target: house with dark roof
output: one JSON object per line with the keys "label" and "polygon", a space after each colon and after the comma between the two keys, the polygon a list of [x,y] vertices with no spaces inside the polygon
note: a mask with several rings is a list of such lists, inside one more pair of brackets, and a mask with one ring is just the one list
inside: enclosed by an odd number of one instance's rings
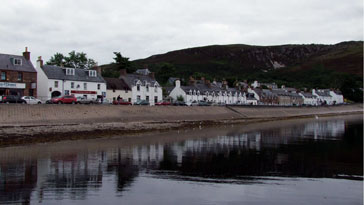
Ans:
{"label": "house with dark roof", "polygon": [[81,97],[94,100],[106,98],[106,82],[102,77],[100,73],[101,69],[89,69],[91,70],[84,69],[64,67],[60,66],[48,65],[43,65],[43,61],[40,56],[37,61],[37,66],[38,90],[38,98],[42,100],[46,100],[55,97],[66,95],[73,95],[76,97]]}
{"label": "house with dark roof", "polygon": [[344,101],[343,95],[339,92],[341,91],[335,91],[328,89],[313,89],[312,91],[312,95],[316,96],[318,99],[319,104],[323,105],[327,105],[342,104]]}
{"label": "house with dark roof", "polygon": [[132,100],[132,94],[131,89],[124,81],[124,80],[117,78],[112,78],[104,77],[104,79],[106,82],[106,87],[107,85],[106,92],[106,98],[110,100],[111,101],[116,100],[119,98],[129,102],[133,101]]}
{"label": "house with dark roof", "polygon": [[303,103],[304,105],[317,106],[318,104],[318,100],[317,96],[316,96],[311,93],[307,92],[301,92],[298,94],[302,96],[304,102]]}
{"label": "house with dark roof", "polygon": [[0,54],[0,96],[5,95],[32,96],[37,96],[37,72],[30,60],[30,53],[26,47],[24,51],[22,56],[18,55],[6,54]]}
{"label": "house with dark roof", "polygon": [[119,79],[123,81],[131,90],[131,101],[134,105],[137,101],[144,100],[148,101],[150,105],[155,105],[155,103],[163,100],[162,92],[162,88],[158,82],[156,80],[153,72],[140,74],[137,73],[129,74],[126,71],[126,69],[122,69],[121,71],[120,69],[120,75]]}

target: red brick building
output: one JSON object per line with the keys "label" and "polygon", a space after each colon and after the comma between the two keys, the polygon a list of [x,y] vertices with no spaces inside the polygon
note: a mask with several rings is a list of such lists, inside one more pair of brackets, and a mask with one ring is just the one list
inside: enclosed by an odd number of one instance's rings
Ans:
{"label": "red brick building", "polygon": [[37,73],[33,65],[30,60],[30,53],[26,48],[22,56],[7,54],[0,54],[0,96],[5,95],[33,96],[37,97]]}

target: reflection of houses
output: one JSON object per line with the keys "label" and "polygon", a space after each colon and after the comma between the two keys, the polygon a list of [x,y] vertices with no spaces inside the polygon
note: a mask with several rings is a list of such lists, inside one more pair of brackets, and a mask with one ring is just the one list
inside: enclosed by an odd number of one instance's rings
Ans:
{"label": "reflection of houses", "polygon": [[43,61],[40,56],[37,62],[38,87],[38,98],[44,100],[49,99],[53,97],[64,95],[73,95],[76,97],[80,96],[89,99],[95,99],[102,98],[106,96],[106,84],[104,80],[99,73],[101,71],[83,69],[62,67],[49,65],[43,65]]}
{"label": "reflection of houses", "polygon": [[37,84],[37,74],[35,69],[33,65],[30,60],[30,52],[26,49],[22,56],[5,54],[0,54],[0,96],[4,95],[37,96],[37,90],[36,92]]}
{"label": "reflection of houses", "polygon": [[12,204],[15,202],[18,204],[30,204],[32,193],[35,188],[37,184],[37,161],[30,160],[23,163],[14,163],[0,164],[0,204]]}
{"label": "reflection of houses", "polygon": [[176,84],[172,91],[168,94],[176,101],[180,95],[186,103],[189,104],[195,101],[195,102],[204,101],[213,103],[234,104],[246,104],[246,97],[243,92],[242,92],[237,89],[233,88],[229,88],[226,81],[223,81],[223,83],[214,82],[212,83],[209,81],[202,78],[199,82],[191,78],[190,86],[181,86],[180,80],[176,80]]}
{"label": "reflection of houses", "polygon": [[345,131],[345,121],[343,120],[337,120],[333,121],[322,121],[324,122],[319,121],[306,124],[304,130],[304,135],[313,136],[314,136],[314,139],[324,139],[328,137],[333,137],[335,138],[341,136]]}

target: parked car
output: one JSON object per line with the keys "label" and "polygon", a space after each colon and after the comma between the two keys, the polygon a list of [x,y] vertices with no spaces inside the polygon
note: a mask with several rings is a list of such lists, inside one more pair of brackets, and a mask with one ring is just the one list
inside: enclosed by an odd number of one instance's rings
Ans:
{"label": "parked car", "polygon": [[11,95],[4,95],[6,96],[2,96],[2,98],[1,102],[4,103],[8,104],[11,103],[19,103],[26,104],[27,102],[19,96]]}
{"label": "parked car", "polygon": [[112,104],[112,102],[108,99],[105,98],[101,100],[99,97],[98,102],[98,104]]}
{"label": "parked car", "polygon": [[138,101],[133,104],[135,105],[150,105],[149,101],[145,100],[138,100]]}
{"label": "parked car", "polygon": [[132,105],[132,103],[131,102],[120,99],[119,101],[115,100],[113,102],[114,105]]}
{"label": "parked car", "polygon": [[24,96],[20,98],[24,100],[25,100],[27,104],[40,104],[42,103],[41,100],[38,99],[32,96]]}
{"label": "parked car", "polygon": [[53,98],[51,100],[52,104],[76,104],[77,102],[77,98],[75,96],[71,95],[65,95],[65,96]]}
{"label": "parked car", "polygon": [[199,101],[198,105],[201,106],[210,106],[211,104],[205,101]]}
{"label": "parked car", "polygon": [[198,106],[200,104],[196,101],[194,101],[189,105],[192,106]]}
{"label": "parked car", "polygon": [[88,99],[84,97],[77,97],[77,104],[98,104],[98,103],[97,99]]}
{"label": "parked car", "polygon": [[159,101],[161,102],[156,102],[155,105],[158,106],[162,106],[171,105],[171,102],[167,101]]}
{"label": "parked car", "polygon": [[177,101],[172,104],[175,106],[188,106],[185,102],[181,101]]}

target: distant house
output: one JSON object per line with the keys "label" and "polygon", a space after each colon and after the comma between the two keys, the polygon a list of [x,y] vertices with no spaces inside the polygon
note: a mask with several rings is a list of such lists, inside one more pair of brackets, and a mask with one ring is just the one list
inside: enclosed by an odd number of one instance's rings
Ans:
{"label": "distant house", "polygon": [[312,94],[316,96],[318,99],[319,104],[323,105],[327,105],[342,104],[344,101],[343,95],[338,91],[333,91],[329,89],[313,89],[312,92]]}
{"label": "distant house", "polygon": [[203,78],[199,81],[191,80],[189,86],[181,86],[180,80],[176,80],[176,84],[172,91],[171,90],[169,96],[175,100],[179,97],[183,97],[183,99],[186,104],[190,104],[193,102],[197,102],[204,101],[213,103],[234,104],[246,104],[246,98],[244,93],[235,88],[228,88],[226,82],[220,83],[215,82],[211,83]]}
{"label": "distant house", "polygon": [[282,106],[299,106],[303,104],[304,104],[304,100],[302,96],[297,93],[295,92],[297,91],[289,92],[284,89],[273,89],[272,92],[278,96],[278,104]]}
{"label": "distant house", "polygon": [[43,65],[43,61],[40,56],[37,62],[37,68],[38,88],[37,86],[38,97],[42,100],[46,100],[51,98],[60,96],[65,95],[73,95],[76,97],[82,97],[95,100],[100,99],[106,97],[106,82],[101,76],[99,67],[97,70],[90,70],[75,68],[64,67],[51,65]]}
{"label": "distant house", "polygon": [[106,98],[110,100],[110,101],[117,100],[118,96],[119,97],[124,100],[130,102],[132,102],[132,94],[131,89],[124,81],[124,80],[117,78],[112,78],[104,77],[107,87],[106,94]]}
{"label": "distant house", "polygon": [[137,74],[143,75],[147,76],[147,75],[151,74],[151,71],[147,68],[143,69],[138,69],[134,72]]}
{"label": "distant house", "polygon": [[[163,100],[162,93],[162,88],[159,83],[155,80],[154,73],[150,72],[147,74],[145,74],[149,72],[144,72],[144,74],[134,73],[136,74],[128,74],[124,68],[120,72],[120,76],[119,78],[125,82],[127,86],[131,89],[131,101],[133,104],[138,101],[141,100],[145,100],[147,101],[151,104],[149,105],[153,105],[157,102]],[[142,70],[146,70],[144,69],[139,69]]]}
{"label": "distant house", "polygon": [[300,92],[299,95],[301,95],[304,101],[303,104],[306,105],[316,106],[318,105],[318,101],[317,96],[313,95],[312,93],[304,92]]}
{"label": "distant house", "polygon": [[332,96],[330,94],[330,90],[328,89],[319,89],[321,90],[312,89],[312,95],[316,96],[318,100],[319,105],[330,105],[334,104]]}
{"label": "distant house", "polygon": [[37,96],[37,72],[30,60],[30,53],[26,48],[22,55],[0,54],[0,96],[5,95],[31,96]]}

